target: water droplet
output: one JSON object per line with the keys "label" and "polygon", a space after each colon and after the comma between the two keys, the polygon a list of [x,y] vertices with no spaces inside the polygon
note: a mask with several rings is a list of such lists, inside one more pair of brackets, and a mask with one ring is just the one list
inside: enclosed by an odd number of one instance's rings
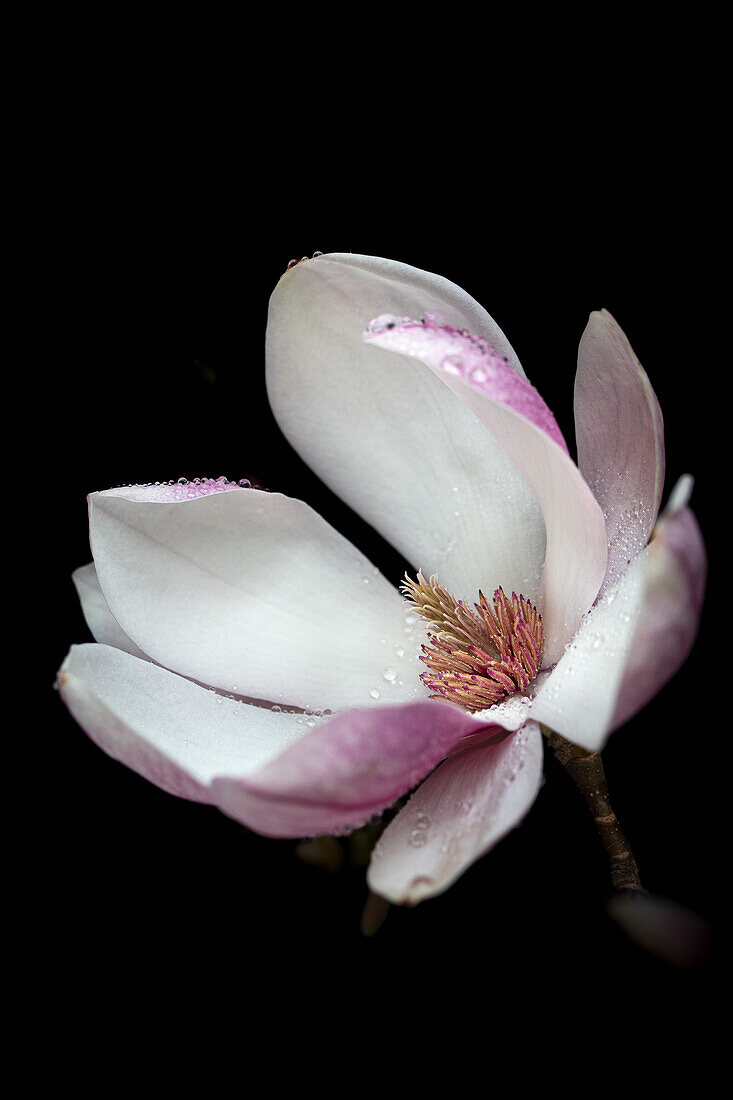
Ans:
{"label": "water droplet", "polygon": [[371,689],[369,694],[372,698],[376,699],[380,698],[380,692],[376,689]]}
{"label": "water droplet", "polygon": [[389,667],[384,670],[383,674],[383,678],[389,682],[396,680],[397,673],[395,669],[391,667]]}
{"label": "water droplet", "polygon": [[423,829],[418,828],[412,831],[410,835],[409,842],[413,847],[423,847],[427,842],[427,832]]}
{"label": "water droplet", "polygon": [[449,355],[444,358],[440,365],[445,372],[456,376],[462,376],[464,372],[464,366],[461,357],[457,355]]}

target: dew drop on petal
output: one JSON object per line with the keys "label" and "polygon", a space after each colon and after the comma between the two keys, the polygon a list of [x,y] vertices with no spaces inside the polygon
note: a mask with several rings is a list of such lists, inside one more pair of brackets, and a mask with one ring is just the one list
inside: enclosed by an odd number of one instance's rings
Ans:
{"label": "dew drop on petal", "polygon": [[464,366],[461,357],[457,355],[447,355],[441,362],[440,367],[447,373],[457,376],[462,376],[464,373]]}

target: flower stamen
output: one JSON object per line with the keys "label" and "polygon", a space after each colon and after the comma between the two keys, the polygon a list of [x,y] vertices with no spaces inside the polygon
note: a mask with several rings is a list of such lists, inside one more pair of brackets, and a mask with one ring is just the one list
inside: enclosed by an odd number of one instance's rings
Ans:
{"label": "flower stamen", "polygon": [[429,668],[419,677],[431,692],[431,698],[447,699],[473,711],[486,709],[515,692],[526,690],[538,673],[543,638],[542,617],[526,597],[513,593],[510,600],[501,587],[495,590],[491,604],[480,589],[473,611],[439,584],[436,573],[428,581],[419,570],[416,581],[406,576],[401,588],[411,606],[424,621],[435,629],[428,633],[429,644],[423,645],[421,659]]}

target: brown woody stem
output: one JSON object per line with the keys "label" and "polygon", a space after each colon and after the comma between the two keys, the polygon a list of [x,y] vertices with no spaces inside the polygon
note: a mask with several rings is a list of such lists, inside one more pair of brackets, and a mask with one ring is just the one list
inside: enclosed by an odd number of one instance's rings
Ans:
{"label": "brown woody stem", "polygon": [[644,891],[635,860],[628,841],[619,824],[611,805],[606,777],[600,754],[585,750],[569,742],[543,724],[542,731],[555,756],[572,778],[587,802],[597,831],[609,857],[611,880],[614,891]]}

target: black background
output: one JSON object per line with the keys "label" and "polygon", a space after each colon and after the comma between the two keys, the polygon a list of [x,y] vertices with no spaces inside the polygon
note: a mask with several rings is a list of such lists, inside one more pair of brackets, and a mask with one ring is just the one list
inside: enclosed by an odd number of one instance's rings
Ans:
{"label": "black background", "polygon": [[701,704],[725,688],[715,682],[716,502],[720,492],[710,421],[722,362],[719,303],[711,262],[717,251],[718,216],[703,139],[680,164],[676,133],[656,128],[634,142],[585,128],[562,143],[528,134],[523,159],[466,145],[450,133],[425,156],[395,164],[369,133],[342,157],[322,130],[303,146],[276,141],[279,151],[219,130],[211,142],[179,125],[172,143],[163,111],[143,132],[123,132],[115,111],[112,138],[93,126],[65,147],[43,210],[42,275],[47,300],[43,328],[51,364],[40,400],[47,421],[40,447],[54,476],[44,495],[46,628],[35,691],[42,709],[43,779],[49,783],[37,852],[44,948],[60,987],[84,988],[91,1004],[131,991],[150,1005],[173,988],[189,1003],[196,984],[216,1002],[222,987],[287,1007],[301,1022],[313,988],[370,1005],[376,1022],[385,1006],[408,1003],[419,1019],[432,1020],[438,994],[461,1015],[469,997],[480,995],[480,1019],[492,1019],[531,994],[547,1027],[558,1002],[573,1001],[572,1027],[611,1006],[624,1019],[654,1011],[685,1019],[703,1012],[718,973],[718,947],[706,965],[692,973],[674,971],[629,944],[605,916],[607,865],[579,796],[551,758],[544,787],[526,821],[446,893],[411,910],[393,909],[378,934],[366,940],[358,927],[366,893],[363,868],[331,876],[300,863],[290,842],[259,838],[211,808],[171,798],[100,753],[69,716],[51,685],[69,644],[89,639],[69,574],[89,559],[85,496],[91,491],[119,484],[202,476],[248,478],[307,501],[354,541],[396,582],[405,567],[400,557],[321,485],[284,440],[267,406],[264,384],[264,338],[269,294],[289,260],[317,250],[380,254],[440,273],[464,287],[498,319],[570,441],[576,347],[590,310],[606,306],[623,326],[652,381],[666,418],[667,492],[683,472],[697,476],[693,503],[708,543],[712,572],[699,643],[677,678],[609,743],[605,756],[612,796],[648,887],[722,924],[721,862],[725,772],[717,765],[721,727]]}

